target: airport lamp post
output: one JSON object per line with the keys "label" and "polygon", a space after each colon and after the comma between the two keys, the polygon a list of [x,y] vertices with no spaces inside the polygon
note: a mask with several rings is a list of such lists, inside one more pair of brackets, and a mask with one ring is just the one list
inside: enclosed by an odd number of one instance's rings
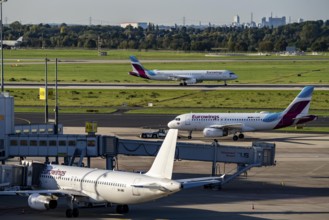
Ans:
{"label": "airport lamp post", "polygon": [[0,27],[1,31],[0,37],[1,45],[1,92],[4,92],[4,63],[3,56],[4,58],[3,47],[3,18],[2,7],[2,3],[6,2],[8,0],[0,0],[0,5],[1,21]]}

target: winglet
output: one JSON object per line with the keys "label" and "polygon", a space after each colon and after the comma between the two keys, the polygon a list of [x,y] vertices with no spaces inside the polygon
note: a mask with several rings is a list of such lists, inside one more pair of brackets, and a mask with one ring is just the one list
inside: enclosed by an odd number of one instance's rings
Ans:
{"label": "winglet", "polygon": [[170,129],[167,134],[153,163],[150,169],[145,175],[160,178],[172,179],[172,175],[176,145],[178,130],[176,129]]}

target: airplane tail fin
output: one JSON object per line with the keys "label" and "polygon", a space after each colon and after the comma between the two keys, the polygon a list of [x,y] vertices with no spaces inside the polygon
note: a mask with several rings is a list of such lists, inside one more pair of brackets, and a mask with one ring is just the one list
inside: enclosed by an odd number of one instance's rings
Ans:
{"label": "airplane tail fin", "polygon": [[307,86],[302,89],[302,90],[289,105],[282,113],[281,115],[282,117],[280,122],[276,127],[276,128],[280,128],[288,126],[295,124],[299,124],[301,121],[305,122],[313,120],[314,120],[318,117],[312,115],[308,115],[309,110],[313,92],[314,90],[314,86]]}
{"label": "airplane tail fin", "polygon": [[22,36],[18,38],[17,41],[18,42],[22,42],[23,40],[23,36]]}
{"label": "airplane tail fin", "polygon": [[144,78],[149,79],[149,76],[148,78],[146,71],[147,73],[147,68],[146,70],[135,56],[130,56],[131,63],[132,67],[132,71],[128,73],[130,74],[128,75],[131,75]]}
{"label": "airplane tail fin", "polygon": [[313,92],[314,90],[314,86],[307,86],[302,89],[302,90],[289,105],[284,111],[283,113],[290,114],[294,114],[299,115],[299,114],[303,115],[307,115],[308,113],[312,97]]}
{"label": "airplane tail fin", "polygon": [[170,129],[167,134],[153,163],[150,169],[145,175],[160,178],[172,179],[172,174],[174,162],[174,158],[175,154],[177,137],[178,131],[177,129]]}

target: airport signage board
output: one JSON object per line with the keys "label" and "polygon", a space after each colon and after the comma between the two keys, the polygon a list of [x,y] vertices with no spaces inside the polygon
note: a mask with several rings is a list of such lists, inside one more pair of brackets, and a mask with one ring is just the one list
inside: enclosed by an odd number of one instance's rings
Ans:
{"label": "airport signage board", "polygon": [[[39,99],[41,100],[45,100],[46,98],[45,93],[46,95],[45,88],[39,88]],[[51,98],[49,99],[53,98],[53,91],[52,89],[48,89],[48,98]]]}

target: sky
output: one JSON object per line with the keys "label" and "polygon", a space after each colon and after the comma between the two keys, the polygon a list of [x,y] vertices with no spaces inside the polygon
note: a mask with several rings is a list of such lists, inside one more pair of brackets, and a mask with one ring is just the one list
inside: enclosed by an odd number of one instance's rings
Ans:
{"label": "sky", "polygon": [[175,24],[182,25],[185,16],[185,25],[198,24],[212,24],[217,25],[232,24],[234,15],[239,15],[241,23],[251,21],[251,13],[253,13],[253,19],[256,23],[260,22],[262,17],[270,17],[272,12],[273,17],[281,17],[286,16],[288,22],[290,16],[292,23],[301,18],[305,20],[329,20],[329,0],[222,0],[128,0],[23,0],[9,0],[3,4],[3,19],[5,24],[9,24],[15,21],[19,21],[23,24],[56,23],[79,24],[89,24],[91,19],[91,23],[95,25],[118,25],[125,22],[150,22],[156,24],[173,25]]}

